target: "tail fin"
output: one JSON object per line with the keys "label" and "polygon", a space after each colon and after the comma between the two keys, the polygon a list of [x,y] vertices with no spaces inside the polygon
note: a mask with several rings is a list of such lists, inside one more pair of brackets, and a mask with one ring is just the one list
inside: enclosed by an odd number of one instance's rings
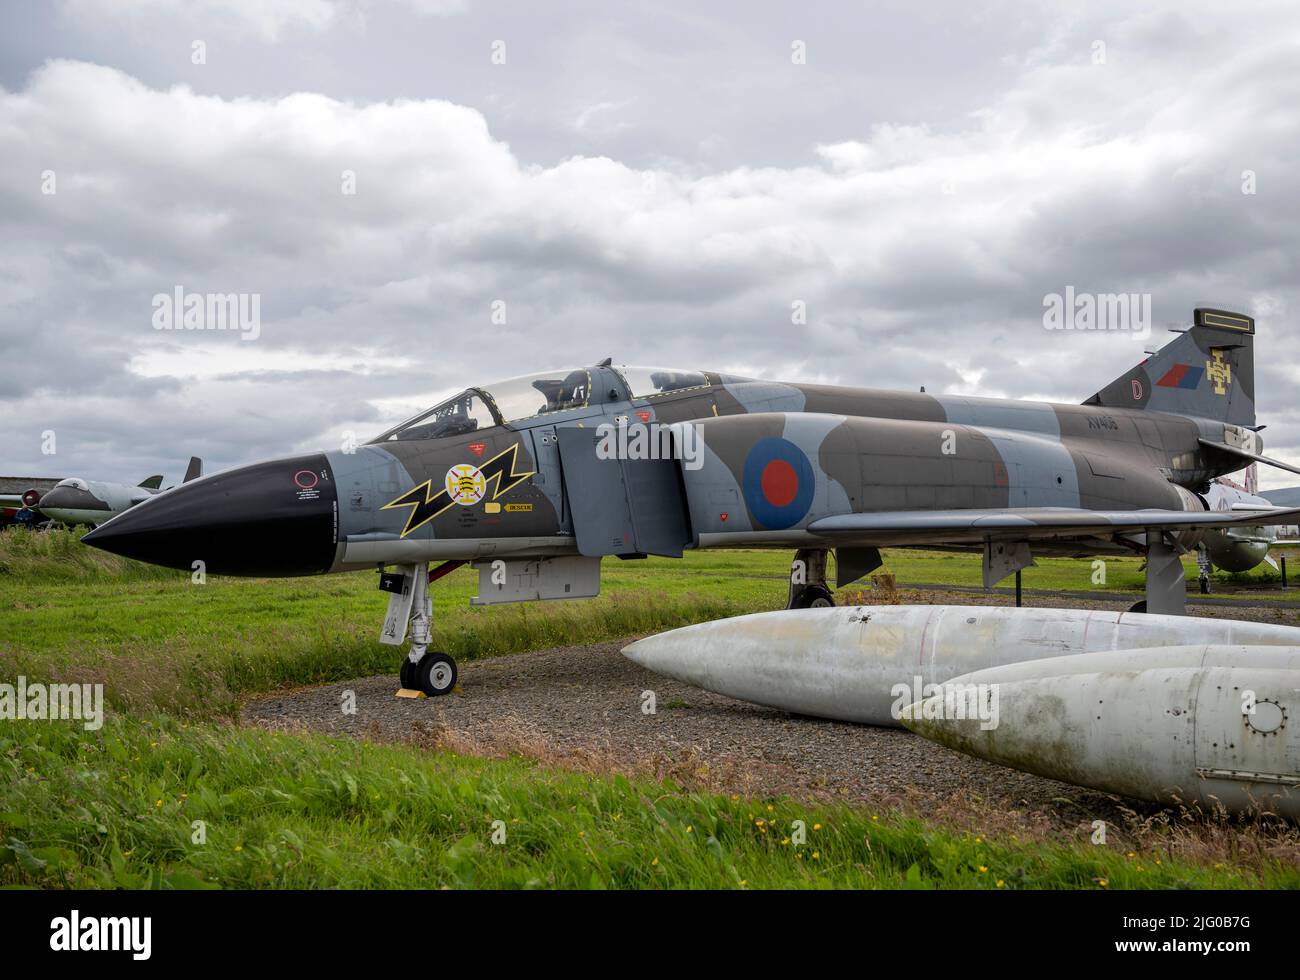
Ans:
{"label": "tail fin", "polygon": [[187,483],[202,476],[202,471],[203,467],[202,460],[198,457],[191,457],[182,482]]}
{"label": "tail fin", "polygon": [[161,474],[149,476],[138,485],[141,488],[157,490],[161,488],[163,476]]}
{"label": "tail fin", "polygon": [[1092,396],[1084,404],[1121,408],[1140,409],[1212,419],[1243,426],[1256,425],[1254,388],[1253,351],[1254,319],[1246,315],[1198,307],[1194,312],[1194,325],[1176,339]]}

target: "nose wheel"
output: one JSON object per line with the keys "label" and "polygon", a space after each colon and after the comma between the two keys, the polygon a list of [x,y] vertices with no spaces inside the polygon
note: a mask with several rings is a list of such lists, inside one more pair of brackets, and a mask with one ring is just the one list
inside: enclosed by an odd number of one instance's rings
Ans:
{"label": "nose wheel", "polygon": [[454,690],[458,675],[455,659],[443,652],[427,651],[420,659],[418,663],[412,663],[408,657],[404,660],[402,670],[402,687],[423,691],[429,698],[448,694]]}

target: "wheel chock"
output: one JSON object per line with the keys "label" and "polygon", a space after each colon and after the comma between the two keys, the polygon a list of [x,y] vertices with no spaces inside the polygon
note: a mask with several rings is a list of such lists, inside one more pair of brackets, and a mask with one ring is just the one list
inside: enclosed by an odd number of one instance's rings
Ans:
{"label": "wheel chock", "polygon": [[423,699],[429,696],[423,691],[406,688],[401,688],[396,692],[395,696],[399,698],[418,699]]}

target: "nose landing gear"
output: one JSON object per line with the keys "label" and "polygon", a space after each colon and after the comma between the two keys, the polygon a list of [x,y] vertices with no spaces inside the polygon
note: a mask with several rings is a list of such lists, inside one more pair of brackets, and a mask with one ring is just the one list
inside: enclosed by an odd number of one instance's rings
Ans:
{"label": "nose landing gear", "polygon": [[445,653],[427,649],[431,639],[432,602],[428,592],[429,583],[461,564],[457,562],[444,564],[431,575],[425,562],[398,566],[393,573],[381,572],[380,588],[390,593],[389,605],[380,639],[384,644],[401,645],[409,633],[411,641],[409,653],[403,660],[399,674],[402,689],[398,696],[414,696],[416,692],[431,697],[449,694],[455,689],[458,675],[455,659]]}
{"label": "nose landing gear", "polygon": [[409,657],[404,660],[402,669],[403,675],[402,688],[418,690],[431,697],[447,694],[454,690],[458,675],[455,660],[448,654],[435,651],[426,651],[417,662],[413,663]]}

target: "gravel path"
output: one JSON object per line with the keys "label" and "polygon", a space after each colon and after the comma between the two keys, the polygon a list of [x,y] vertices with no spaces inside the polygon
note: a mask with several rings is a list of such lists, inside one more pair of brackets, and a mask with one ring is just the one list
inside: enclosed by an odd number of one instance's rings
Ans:
{"label": "gravel path", "polygon": [[[879,807],[899,806],[923,814],[947,813],[968,824],[995,816],[1007,826],[1078,835],[1098,819],[1123,824],[1126,811],[1146,815],[1156,809],[972,759],[902,731],[812,719],[732,700],[650,673],[620,655],[626,641],[552,649],[461,664],[458,692],[438,699],[397,699],[395,678],[385,675],[272,695],[245,703],[244,723],[279,729],[303,729],[453,749],[464,753],[497,757],[519,754],[553,765],[593,772],[618,771],[672,779],[714,790],[754,796],[787,794],[804,799],[836,798]],[[1230,610],[1236,617],[1298,624],[1300,611]],[[903,602],[967,602],[969,595],[902,592]],[[654,691],[657,710],[652,715],[641,710],[645,691]],[[1225,619],[1226,610],[1200,606],[1195,614]],[[344,713],[341,706],[347,691],[354,692],[356,713]],[[989,596],[987,604],[1009,604],[1003,597]],[[1080,606],[1115,606],[1104,602],[1079,602]]]}

